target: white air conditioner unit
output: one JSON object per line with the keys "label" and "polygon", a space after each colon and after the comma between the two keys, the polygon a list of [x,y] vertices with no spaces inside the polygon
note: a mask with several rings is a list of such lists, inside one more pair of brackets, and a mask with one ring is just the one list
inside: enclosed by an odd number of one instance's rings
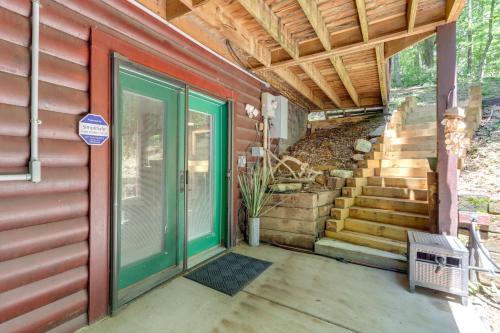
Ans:
{"label": "white air conditioner unit", "polygon": [[277,107],[274,118],[270,119],[269,123],[270,127],[270,138],[287,139],[288,137],[288,99],[281,95],[276,97]]}

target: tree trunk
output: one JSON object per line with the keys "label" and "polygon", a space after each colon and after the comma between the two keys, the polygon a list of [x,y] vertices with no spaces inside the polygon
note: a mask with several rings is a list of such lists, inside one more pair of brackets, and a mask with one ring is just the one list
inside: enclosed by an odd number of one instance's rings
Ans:
{"label": "tree trunk", "polygon": [[473,0],[468,0],[467,7],[467,76],[468,80],[470,80],[472,72],[473,47],[473,40],[472,29],[473,21],[472,19],[473,15],[472,11],[473,7],[472,4]]}
{"label": "tree trunk", "polygon": [[394,59],[393,64],[393,69],[395,86],[397,87],[401,87],[402,86],[400,68],[400,58],[399,60],[400,55],[398,54],[396,54],[393,59]]}
{"label": "tree trunk", "polygon": [[477,73],[477,78],[479,82],[481,82],[483,78],[484,73],[484,69],[486,62],[486,60],[490,46],[492,42],[493,37],[493,33],[492,33],[494,17],[496,0],[492,0],[491,2],[490,11],[489,22],[487,39],[486,44],[483,50],[480,60]]}
{"label": "tree trunk", "polygon": [[422,67],[421,65],[420,52],[418,52],[418,48],[415,53],[413,54],[415,54],[414,63],[415,68],[421,69]]}
{"label": "tree trunk", "polygon": [[425,40],[423,44],[423,49],[422,58],[424,65],[428,68],[430,68],[434,63],[434,38],[430,37]]}

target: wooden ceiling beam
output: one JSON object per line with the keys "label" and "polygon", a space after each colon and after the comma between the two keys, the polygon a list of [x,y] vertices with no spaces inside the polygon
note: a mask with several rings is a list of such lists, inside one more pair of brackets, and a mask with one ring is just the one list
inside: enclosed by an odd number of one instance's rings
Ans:
{"label": "wooden ceiling beam", "polygon": [[284,68],[279,68],[274,71],[282,80],[289,84],[289,85],[300,93],[310,101],[321,109],[325,109],[325,103],[316,95],[315,95],[313,90],[309,87],[296,75],[289,70]]}
{"label": "wooden ceiling beam", "polygon": [[331,46],[330,35],[323,17],[320,11],[316,2],[309,0],[298,0],[299,5],[316,33],[325,50],[331,50]]}
{"label": "wooden ceiling beam", "polygon": [[387,78],[386,73],[386,63],[384,55],[384,44],[380,44],[375,47],[376,58],[378,73],[380,90],[382,103],[384,106],[387,105],[388,99]]}
{"label": "wooden ceiling beam", "polygon": [[364,42],[368,42],[369,38],[368,27],[368,22],[367,18],[365,0],[356,0],[356,5],[359,21],[361,31],[363,39]]}
{"label": "wooden ceiling beam", "polygon": [[[165,18],[166,14],[167,6],[167,0],[153,1],[155,0],[137,0],[139,3],[148,9],[161,17]],[[182,0],[174,0],[177,4],[182,6],[185,7],[180,1]]]}
{"label": "wooden ceiling beam", "polygon": [[[326,51],[331,50],[330,34],[316,3],[310,0],[298,0],[298,2]],[[311,78],[340,109],[341,103],[340,99],[331,86],[324,78],[313,64],[301,64],[300,66]],[[359,107],[360,105],[358,95],[353,85],[342,61],[339,57],[331,57],[332,65],[333,65],[355,105]]]}
{"label": "wooden ceiling beam", "polygon": [[[238,0],[243,6],[259,23],[289,54],[295,60],[299,59],[299,51],[297,41],[285,30],[276,14],[267,6],[263,0]],[[315,83],[338,107],[341,107],[341,103],[340,99],[330,84],[326,80],[317,68],[311,63],[299,64],[302,69]],[[279,76],[290,84],[297,85],[293,78],[288,75],[284,76]],[[292,78],[293,82],[287,80]],[[302,89],[305,85],[301,85]]]}
{"label": "wooden ceiling beam", "polygon": [[285,30],[278,17],[263,0],[238,0],[239,2],[269,34],[274,38],[293,59],[299,59],[299,50],[297,41],[288,33]]}
{"label": "wooden ceiling beam", "polygon": [[445,19],[447,23],[449,22],[456,21],[458,18],[464,5],[466,0],[446,0],[445,15]]}
{"label": "wooden ceiling beam", "polygon": [[330,59],[335,69],[343,84],[350,96],[352,100],[357,107],[360,107],[360,102],[359,97],[355,88],[349,76],[341,57],[335,56]]}
{"label": "wooden ceiling beam", "polygon": [[443,20],[415,27],[413,31],[409,34],[406,28],[402,31],[391,33],[375,38],[370,39],[368,42],[359,42],[339,47],[333,48],[329,51],[324,51],[317,53],[303,56],[298,59],[294,59],[282,61],[272,64],[268,67],[262,67],[254,69],[255,72],[261,72],[283,67],[295,66],[304,63],[313,62],[328,59],[333,56],[341,56],[357,52],[369,50],[382,43],[402,38],[419,34],[430,31],[435,32],[437,26],[445,23]]}
{"label": "wooden ceiling beam", "polygon": [[[211,1],[206,1],[196,6],[191,5],[192,11],[200,18],[218,31],[223,36],[263,64],[263,66],[269,66],[271,63],[271,51],[262,45],[247,28],[238,21],[233,19],[224,9],[224,0],[213,0]],[[175,19],[171,23],[176,24]],[[187,2],[192,0],[181,0]]]}
{"label": "wooden ceiling beam", "polygon": [[407,24],[408,32],[412,32],[414,28],[418,4],[418,0],[408,0],[407,11]]}
{"label": "wooden ceiling beam", "polygon": [[319,70],[316,67],[313,63],[305,63],[300,65],[301,68],[314,82],[334,103],[337,107],[341,108],[341,102],[339,96],[335,92],[332,86],[326,80]]}

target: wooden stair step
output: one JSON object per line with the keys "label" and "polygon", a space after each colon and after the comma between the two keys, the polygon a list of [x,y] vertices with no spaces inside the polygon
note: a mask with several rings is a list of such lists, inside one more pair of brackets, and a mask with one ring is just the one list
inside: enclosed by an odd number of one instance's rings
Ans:
{"label": "wooden stair step", "polygon": [[418,177],[385,177],[376,176],[372,177],[367,177],[367,185],[370,186],[393,187],[405,188],[414,189],[427,189],[427,179]]}
{"label": "wooden stair step", "polygon": [[368,196],[373,196],[386,197],[406,199],[415,200],[423,200],[423,201],[427,200],[427,189],[413,189],[397,187],[368,186],[363,186],[362,190],[362,194]]}
{"label": "wooden stair step", "polygon": [[366,159],[368,160],[364,160],[358,161],[358,168],[379,168],[380,166],[380,160]]}
{"label": "wooden stair step", "polygon": [[[408,238],[407,233],[410,230],[418,230],[411,228],[377,222],[365,220],[351,218],[347,218],[343,223],[344,230],[367,234],[380,237],[396,240],[407,242]],[[336,231],[334,228],[332,231]]]}
{"label": "wooden stair step", "polygon": [[431,129],[435,129],[437,128],[437,124],[435,121],[431,121],[429,122],[425,122],[414,124],[403,125],[403,130],[420,130]]}
{"label": "wooden stair step", "polygon": [[407,117],[421,117],[436,116],[437,112],[435,107],[433,110],[427,109],[429,110],[415,110],[407,114]]}
{"label": "wooden stair step", "polygon": [[387,151],[383,153],[383,159],[411,159],[416,158],[414,159],[430,158],[434,157],[434,159],[437,155],[437,150],[435,149],[431,149],[433,150],[429,150],[407,151]]}
{"label": "wooden stair step", "polygon": [[405,125],[423,123],[435,122],[436,120],[436,115],[434,114],[422,114],[418,115],[414,114],[410,114],[405,120]]}
{"label": "wooden stair step", "polygon": [[384,269],[388,269],[403,272],[407,272],[407,260],[406,256],[365,246],[358,245],[330,238],[324,237],[315,243],[315,253],[353,263],[367,265]]}
{"label": "wooden stair step", "polygon": [[401,177],[418,177],[427,178],[428,168],[414,168],[399,167],[395,168],[374,168],[374,176]]}
{"label": "wooden stair step", "polygon": [[437,142],[435,141],[434,141],[422,144],[418,143],[412,144],[414,143],[402,144],[389,144],[385,146],[385,148],[384,152],[396,152],[417,151],[435,151],[437,148]]}
{"label": "wooden stair step", "polygon": [[355,206],[393,210],[403,212],[408,212],[420,214],[428,214],[428,204],[426,201],[422,201],[406,199],[384,197],[372,196],[366,196],[362,195],[355,198]]}
{"label": "wooden stair step", "polygon": [[429,163],[427,159],[397,159],[395,160],[380,160],[380,166],[376,166],[379,167],[386,168],[397,168],[401,167],[410,168],[426,168],[430,171]]}
{"label": "wooden stair step", "polygon": [[420,214],[383,209],[354,206],[349,207],[349,217],[358,219],[390,224],[417,229],[427,230],[429,226],[429,217],[425,214]]}
{"label": "wooden stair step", "polygon": [[402,137],[389,138],[385,139],[384,144],[415,144],[420,143],[418,144],[436,143],[436,135],[428,135],[424,136]]}
{"label": "wooden stair step", "polygon": [[402,137],[408,137],[429,136],[435,136],[437,132],[435,128],[429,128],[425,129],[413,129],[415,130],[407,129],[403,129],[397,132],[397,137],[401,138]]}
{"label": "wooden stair step", "polygon": [[381,237],[364,234],[345,230],[338,232],[327,231],[324,232],[326,237],[348,242],[353,244],[365,246],[381,250],[399,254],[404,255],[407,253],[407,246],[406,242],[389,239]]}

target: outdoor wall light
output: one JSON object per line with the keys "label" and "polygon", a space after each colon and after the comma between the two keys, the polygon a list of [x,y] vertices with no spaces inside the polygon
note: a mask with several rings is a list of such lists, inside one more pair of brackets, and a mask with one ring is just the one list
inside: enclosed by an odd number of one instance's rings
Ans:
{"label": "outdoor wall light", "polygon": [[470,144],[470,140],[467,136],[465,131],[466,125],[464,121],[465,117],[465,113],[463,108],[457,107],[453,107],[445,110],[444,118],[441,123],[444,127],[445,137],[445,142],[447,151],[455,155],[460,158],[464,157],[465,153],[468,148]]}

